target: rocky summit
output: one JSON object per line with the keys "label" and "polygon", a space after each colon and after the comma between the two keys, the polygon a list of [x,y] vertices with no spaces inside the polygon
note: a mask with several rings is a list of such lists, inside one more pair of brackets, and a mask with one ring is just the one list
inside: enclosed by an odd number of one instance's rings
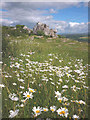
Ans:
{"label": "rocky summit", "polygon": [[57,30],[50,29],[48,25],[38,22],[36,25],[35,27],[34,25],[33,32],[33,33],[37,35],[38,33],[38,31],[42,31],[46,36],[55,37],[56,39],[57,35],[56,32],[57,34]]}

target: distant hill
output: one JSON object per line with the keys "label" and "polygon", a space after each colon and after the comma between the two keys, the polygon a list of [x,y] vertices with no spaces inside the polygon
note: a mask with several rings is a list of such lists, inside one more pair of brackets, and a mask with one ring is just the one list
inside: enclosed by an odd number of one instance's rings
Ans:
{"label": "distant hill", "polygon": [[[84,42],[88,42],[88,34],[87,33],[84,33],[80,34],[63,34],[61,35],[67,38],[68,38],[79,41]],[[89,34],[89,36],[90,36],[90,35]]]}

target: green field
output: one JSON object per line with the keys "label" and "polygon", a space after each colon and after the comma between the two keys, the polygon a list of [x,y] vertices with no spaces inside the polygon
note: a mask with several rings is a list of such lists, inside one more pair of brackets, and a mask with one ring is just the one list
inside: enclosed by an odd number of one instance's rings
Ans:
{"label": "green field", "polygon": [[5,87],[2,88],[3,99],[2,103],[3,111],[3,118],[13,117],[16,118],[67,118],[75,118],[74,114],[75,115],[80,118],[88,118],[87,102],[88,98],[88,93],[87,95],[88,87],[88,81],[87,77],[88,73],[88,43],[79,42],[64,38],[50,38],[46,37],[40,38],[34,35],[34,40],[33,38],[32,40],[33,36],[13,37],[8,36],[9,42],[9,46],[5,52],[3,58],[3,72],[2,81]]}

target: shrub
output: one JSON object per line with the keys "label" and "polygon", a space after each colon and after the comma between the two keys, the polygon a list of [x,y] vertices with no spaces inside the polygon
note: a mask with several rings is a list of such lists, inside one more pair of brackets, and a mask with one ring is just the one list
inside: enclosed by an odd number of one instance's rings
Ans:
{"label": "shrub", "polygon": [[38,32],[37,30],[37,35],[40,36],[44,36],[45,35],[43,31],[39,30]]}
{"label": "shrub", "polygon": [[22,28],[26,25],[16,25],[16,28]]}
{"label": "shrub", "polygon": [[59,35],[57,36],[60,38],[63,36]]}

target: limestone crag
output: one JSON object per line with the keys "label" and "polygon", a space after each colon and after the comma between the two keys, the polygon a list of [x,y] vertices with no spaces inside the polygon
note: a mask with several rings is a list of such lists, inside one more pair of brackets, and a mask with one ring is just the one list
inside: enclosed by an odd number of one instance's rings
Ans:
{"label": "limestone crag", "polygon": [[30,32],[33,31],[26,26],[24,26],[23,29],[28,31],[28,33],[32,33]]}
{"label": "limestone crag", "polygon": [[38,22],[34,28],[33,29],[33,33],[37,35],[39,30],[40,31],[41,31],[47,36],[53,37],[57,37],[57,33],[56,35],[57,31],[58,30],[49,29],[49,26],[45,24]]}

